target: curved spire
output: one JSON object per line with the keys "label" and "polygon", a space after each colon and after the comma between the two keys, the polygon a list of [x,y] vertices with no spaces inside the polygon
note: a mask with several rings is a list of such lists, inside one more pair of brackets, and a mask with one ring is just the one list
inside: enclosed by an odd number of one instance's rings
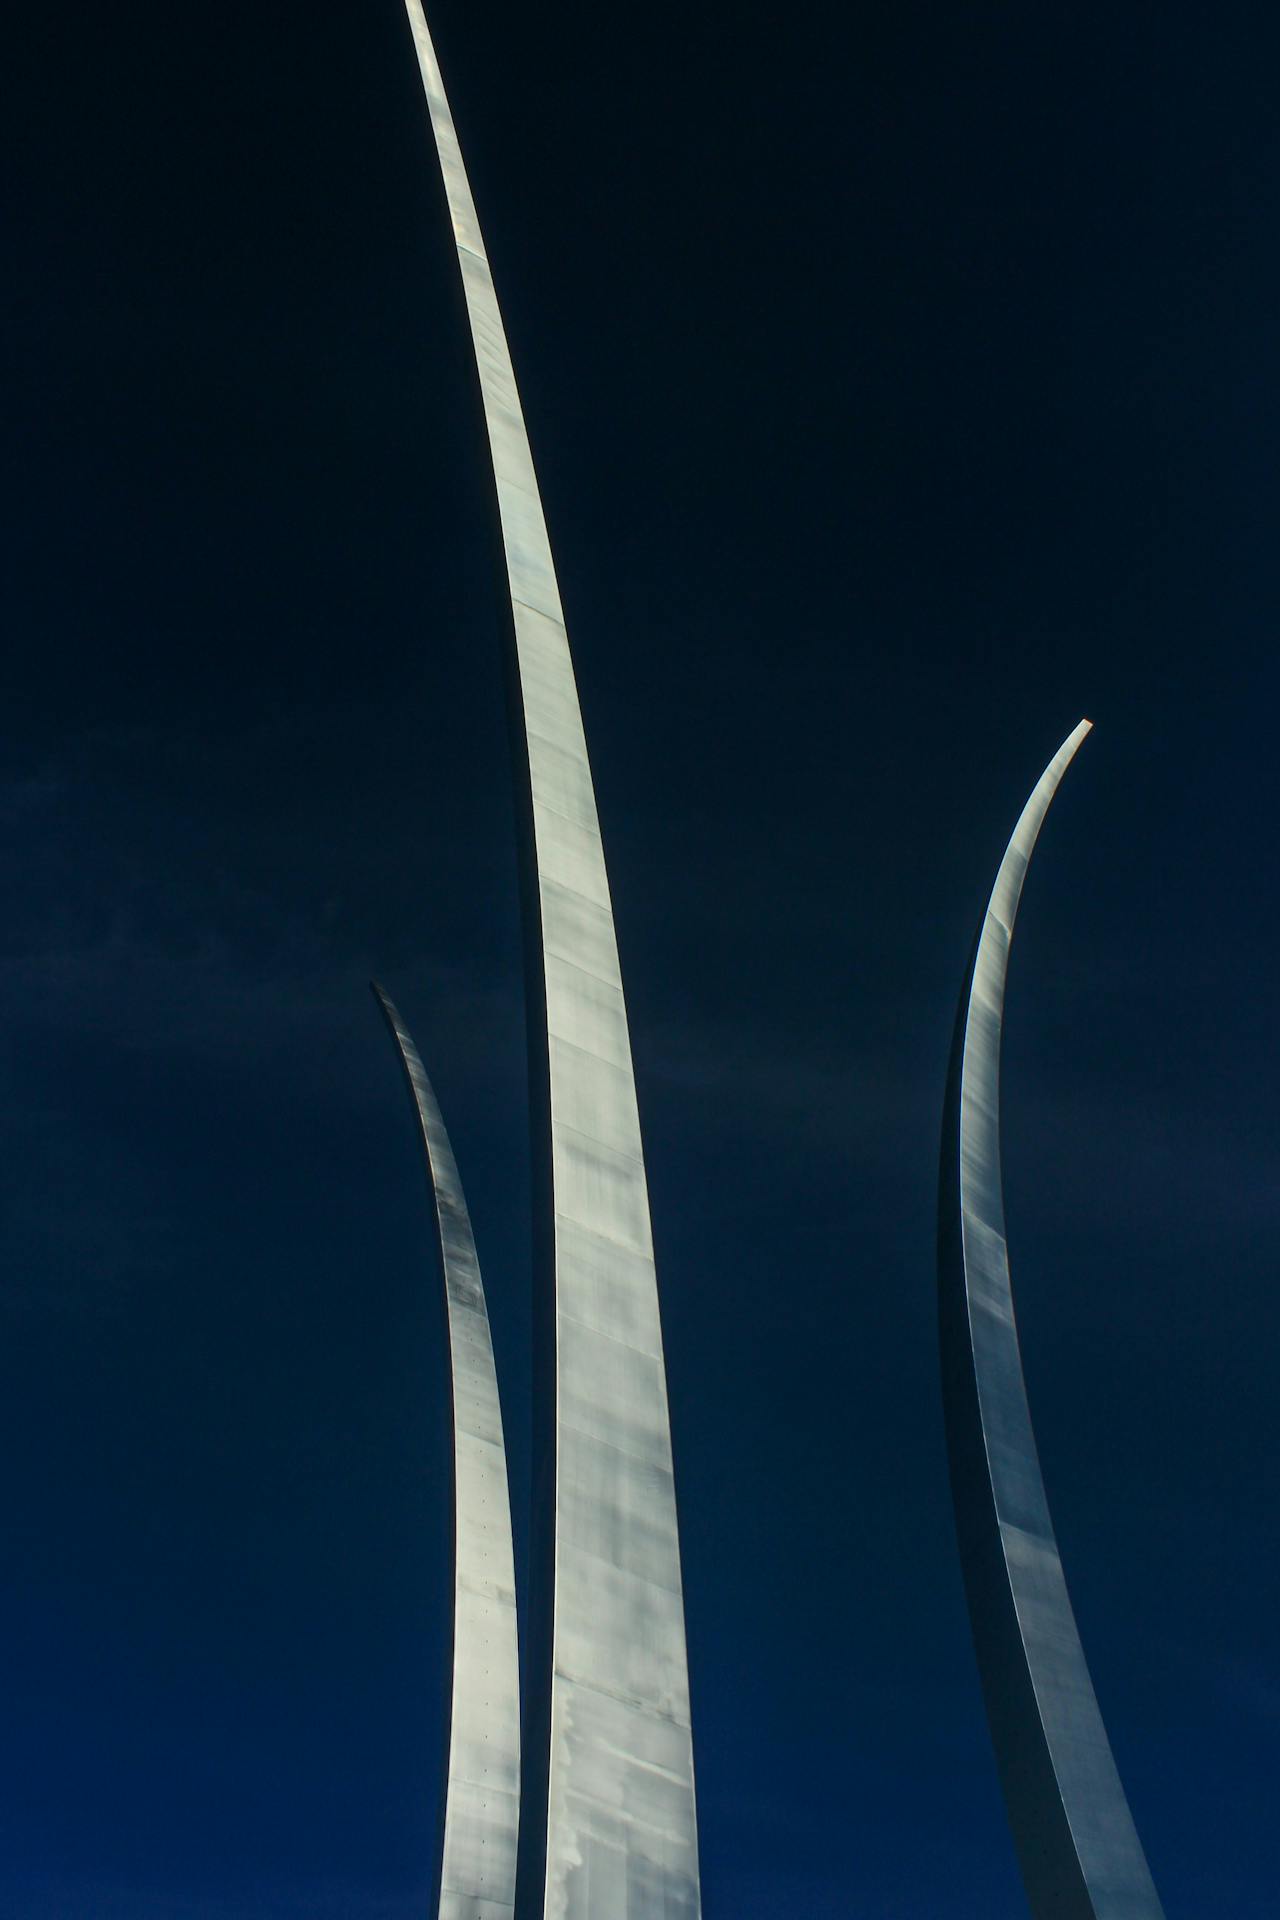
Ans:
{"label": "curved spire", "polygon": [[960,999],[947,1092],[940,1181],[939,1288],[944,1404],[957,1528],[975,1647],[1004,1797],[1034,1920],[1163,1920],[1161,1908],[1119,1779],[1081,1646],[1048,1508],[1027,1401],[1013,1306],[1001,1183],[999,1091],[1000,1046],[1010,939],[1029,860],[1054,792],[1090,725],[1083,720],[1054,756],[1027,802],[1001,864]]}
{"label": "curved spire", "polygon": [[512,1920],[520,1801],[519,1681],[512,1535],[505,1445],[487,1308],[466,1202],[442,1116],[416,1048],[389,996],[375,982],[373,988],[400,1054],[422,1133],[434,1199],[445,1290],[451,1363],[455,1477],[455,1575],[451,1714],[440,1877],[439,1920]]}
{"label": "curved spire", "polygon": [[449,207],[487,424],[511,603],[513,739],[522,798],[539,1325],[534,1466],[544,1562],[534,1564],[519,1896],[521,1920],[698,1920],[700,1899],[685,1630],[664,1362],[647,1191],[625,1005],[591,773],[556,577],[518,392],[483,241],[420,0],[406,0]]}

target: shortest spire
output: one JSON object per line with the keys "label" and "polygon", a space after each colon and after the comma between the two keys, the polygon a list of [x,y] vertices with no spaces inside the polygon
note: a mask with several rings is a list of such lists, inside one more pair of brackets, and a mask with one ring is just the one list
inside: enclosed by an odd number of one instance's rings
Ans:
{"label": "shortest spire", "polygon": [[507,1463],[490,1326],[469,1214],[444,1122],[420,1057],[389,995],[375,981],[371,985],[397,1046],[421,1130],[433,1193],[445,1289],[450,1347],[455,1479],[455,1547],[452,1693],[438,1920],[510,1920],[513,1915],[520,1791],[519,1678],[513,1554]]}

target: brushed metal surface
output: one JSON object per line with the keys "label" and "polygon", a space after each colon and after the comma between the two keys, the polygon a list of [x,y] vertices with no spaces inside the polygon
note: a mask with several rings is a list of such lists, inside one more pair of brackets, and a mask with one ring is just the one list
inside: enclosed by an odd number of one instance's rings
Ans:
{"label": "brushed metal surface", "polygon": [[422,6],[406,0],[452,222],[488,430],[513,621],[517,752],[526,808],[526,907],[534,1126],[538,1132],[535,1205],[541,1217],[540,1286],[550,1295],[548,1353],[535,1385],[548,1411],[534,1474],[549,1485],[550,1562],[526,1657],[530,1710],[526,1715],[524,1821],[518,1899],[522,1920],[694,1920],[701,1912],[684,1615],[664,1364],[647,1192],[626,1013],[594,793],[556,576],[514,374],[480,230]]}
{"label": "brushed metal surface", "polygon": [[455,1572],[451,1708],[438,1911],[440,1920],[512,1920],[514,1899],[520,1803],[520,1702],[513,1550],[506,1453],[486,1301],[466,1202],[443,1119],[419,1055],[390,998],[376,982],[373,989],[398,1047],[422,1133],[434,1199],[445,1290],[451,1365],[455,1477]]}
{"label": "brushed metal surface", "polygon": [[1057,785],[1090,726],[1082,721],[1054,756],[1027,803],[1002,861],[960,999],[947,1092],[940,1181],[939,1294],[944,1403],[957,1529],[973,1634],[999,1772],[1026,1891],[1035,1920],[1162,1920],[1162,1911],[1124,1794],[1088,1673],[1049,1512],[1029,1411],[1015,1319],[1005,1232],[1000,1155],[999,1067],[1009,947],[1028,862]]}

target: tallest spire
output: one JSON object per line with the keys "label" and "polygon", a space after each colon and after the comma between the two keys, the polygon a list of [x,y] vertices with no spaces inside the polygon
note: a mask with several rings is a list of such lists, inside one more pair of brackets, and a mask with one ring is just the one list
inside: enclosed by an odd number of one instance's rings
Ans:
{"label": "tallest spire", "polygon": [[544,1555],[535,1573],[525,1735],[521,1870],[516,1902],[520,1920],[699,1920],[700,1900],[684,1616],[663,1350],[635,1084],[608,884],[578,697],[543,510],[500,311],[443,83],[419,0],[406,0],[447,197],[482,393],[504,549],[513,641],[513,740],[522,794],[539,1321],[535,1472]]}

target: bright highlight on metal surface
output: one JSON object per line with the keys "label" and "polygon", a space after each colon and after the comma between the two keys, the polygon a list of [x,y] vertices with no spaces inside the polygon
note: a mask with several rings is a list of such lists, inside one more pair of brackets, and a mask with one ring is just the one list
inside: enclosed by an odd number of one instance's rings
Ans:
{"label": "bright highlight on metal surface", "polygon": [[373,988],[397,1045],[421,1128],[434,1198],[445,1289],[451,1362],[455,1474],[455,1582],[451,1719],[441,1861],[439,1920],[511,1920],[514,1906],[520,1799],[519,1675],[512,1537],[506,1455],[487,1307],[466,1203],[444,1123],[420,1057],[390,998],[375,984]]}
{"label": "bright highlight on metal surface", "polygon": [[944,1403],[956,1519],[974,1641],[1005,1801],[1034,1920],[1164,1920],[1119,1778],[1084,1658],[1048,1508],[1030,1418],[1014,1314],[1005,1232],[1000,1159],[999,1064],[1010,939],[1029,859],[1056,787],[1090,726],[1083,720],[1059,749],[1028,800],[999,870],[960,1000],[946,1099],[940,1179],[939,1292]]}
{"label": "bright highlight on metal surface", "polygon": [[451,216],[488,430],[511,602],[520,776],[523,789],[531,1077],[545,1354],[535,1383],[542,1407],[534,1480],[547,1504],[548,1560],[525,1653],[530,1685],[518,1902],[524,1920],[698,1920],[700,1899],[684,1616],[664,1365],[647,1192],[625,1007],[591,774],[552,557],[515,379],[479,225],[422,7],[406,0]]}

